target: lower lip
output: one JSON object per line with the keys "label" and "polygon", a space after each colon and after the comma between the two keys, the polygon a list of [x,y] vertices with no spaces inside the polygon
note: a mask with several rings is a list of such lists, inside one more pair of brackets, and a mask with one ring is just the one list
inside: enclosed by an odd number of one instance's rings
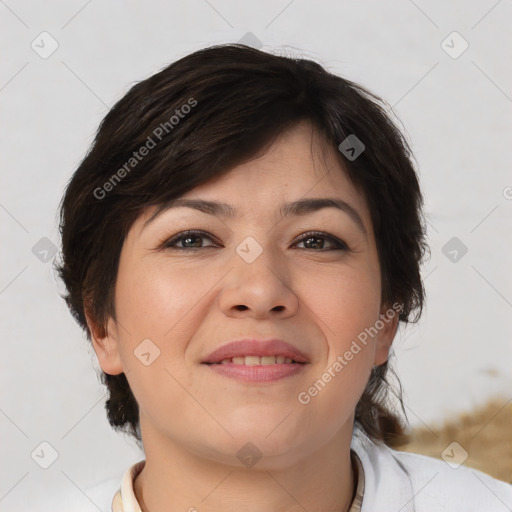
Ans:
{"label": "lower lip", "polygon": [[306,364],[300,363],[264,365],[242,365],[229,363],[223,364],[206,364],[210,369],[222,375],[246,382],[272,382],[280,379],[298,374],[305,369]]}

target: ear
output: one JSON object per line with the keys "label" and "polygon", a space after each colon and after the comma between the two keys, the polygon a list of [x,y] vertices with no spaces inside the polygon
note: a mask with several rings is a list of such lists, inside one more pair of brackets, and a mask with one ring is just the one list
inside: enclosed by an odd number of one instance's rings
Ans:
{"label": "ear", "polygon": [[380,313],[378,326],[381,326],[377,335],[375,343],[374,364],[376,366],[383,364],[387,361],[391,347],[397,331],[400,311],[398,303],[394,303],[392,308],[386,304],[382,305]]}
{"label": "ear", "polygon": [[105,374],[118,375],[124,371],[121,361],[116,323],[110,316],[106,327],[98,325],[93,319],[89,312],[85,313],[91,337],[91,341],[100,366]]}

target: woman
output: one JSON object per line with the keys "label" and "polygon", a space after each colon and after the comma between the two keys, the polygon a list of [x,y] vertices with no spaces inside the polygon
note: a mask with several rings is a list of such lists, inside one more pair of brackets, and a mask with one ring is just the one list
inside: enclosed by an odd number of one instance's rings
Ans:
{"label": "woman", "polygon": [[110,425],[141,440],[146,458],[127,470],[120,485],[100,487],[108,501],[98,505],[115,512],[138,511],[370,511],[497,510],[512,506],[512,487],[477,471],[419,455],[397,452],[389,446],[405,427],[388,400],[388,355],[399,324],[418,321],[425,296],[419,268],[427,247],[421,209],[423,200],[407,143],[383,109],[377,96],[307,60],[273,55],[240,45],[221,45],[195,52],[134,86],[103,119],[93,146],[69,183],[61,207],[62,259],[59,270],[67,289],[66,302],[93,344],[110,395],[106,405]]}

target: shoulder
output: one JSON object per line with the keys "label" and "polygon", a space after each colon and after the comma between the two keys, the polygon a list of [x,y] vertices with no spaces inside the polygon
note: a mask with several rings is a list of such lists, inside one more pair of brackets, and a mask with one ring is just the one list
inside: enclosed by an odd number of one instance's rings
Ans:
{"label": "shoulder", "polygon": [[99,482],[93,486],[85,490],[85,493],[89,499],[96,507],[96,508],[102,512],[111,512],[112,508],[112,502],[115,494],[120,489],[122,476],[112,478]]}
{"label": "shoulder", "polygon": [[396,451],[388,448],[391,455],[404,469],[410,477],[413,489],[417,494],[416,502],[431,506],[436,506],[436,510],[495,511],[512,510],[512,485],[494,478],[478,470],[461,465],[450,465],[444,461],[417,454]]}
{"label": "shoulder", "polygon": [[118,512],[122,510],[133,511],[140,510],[134,493],[133,482],[135,478],[145,465],[145,458],[133,464],[126,469],[123,474],[118,477],[107,479],[87,489],[86,494],[91,502],[95,504],[97,509],[103,512]]}
{"label": "shoulder", "polygon": [[392,449],[385,445],[373,443],[358,429],[353,437],[352,448],[361,460],[365,476],[365,488],[362,512],[378,509],[383,512],[394,510],[425,512],[433,510],[439,511],[490,512],[500,512],[507,509],[512,510],[512,485],[493,478],[483,472],[461,465],[449,465],[445,461],[418,454],[402,452]]}

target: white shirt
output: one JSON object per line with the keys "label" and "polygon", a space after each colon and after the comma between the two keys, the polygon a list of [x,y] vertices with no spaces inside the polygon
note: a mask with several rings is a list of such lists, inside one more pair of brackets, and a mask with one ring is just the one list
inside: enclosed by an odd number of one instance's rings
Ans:
{"label": "white shirt", "polygon": [[[495,479],[484,473],[462,465],[455,469],[444,461],[421,455],[397,451],[390,448],[382,443],[373,443],[356,424],[351,448],[357,455],[362,465],[363,474],[358,479],[358,491],[364,487],[361,512],[512,512],[512,485]],[[146,461],[142,460],[127,469],[120,482],[111,480],[102,483],[86,491],[90,499],[104,512],[141,512],[132,487],[134,477],[142,468]]]}

